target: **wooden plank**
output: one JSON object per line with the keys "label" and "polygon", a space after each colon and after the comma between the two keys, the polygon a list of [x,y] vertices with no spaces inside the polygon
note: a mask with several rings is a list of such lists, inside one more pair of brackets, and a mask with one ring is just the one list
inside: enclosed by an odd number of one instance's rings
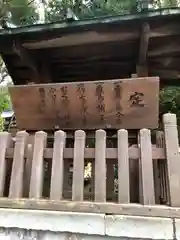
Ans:
{"label": "wooden plank", "polygon": [[152,151],[151,138],[151,134],[150,130],[146,129],[141,129],[140,132],[140,140],[139,138],[140,144],[140,149],[141,153],[140,160],[140,172],[142,183],[142,198],[143,204],[147,205],[151,205],[155,204],[155,198],[154,181],[153,170]]}
{"label": "wooden plank", "polygon": [[66,136],[65,132],[64,132],[60,130],[55,132],[54,142],[53,151],[52,165],[51,178],[50,195],[50,199],[55,200],[60,200],[62,199],[63,189],[63,185],[64,167],[64,161],[63,156],[65,144]]}
{"label": "wooden plank", "polygon": [[[158,148],[154,145],[152,145],[152,155],[153,159],[157,159],[164,160],[165,158],[164,148]],[[138,147],[132,146],[133,147],[129,147],[128,152],[129,158],[134,159],[139,159],[140,155],[140,150]],[[118,158],[117,149],[118,148],[106,148],[106,159],[109,160],[113,160]],[[95,157],[95,148],[85,148],[85,159],[94,159]],[[72,148],[65,148],[64,151],[64,159],[73,159],[74,149]],[[53,153],[53,148],[45,148],[44,151],[44,158],[47,159],[52,159]],[[7,151],[6,158],[12,158],[13,156],[14,149],[12,148],[8,148]],[[27,157],[28,156],[28,152],[25,152],[25,156]]]}
{"label": "wooden plank", "polygon": [[179,161],[180,163],[179,145],[178,138],[177,121],[176,116],[177,115],[168,113],[163,116],[164,129],[165,137],[166,154],[167,158],[168,176],[169,183],[170,201],[171,206],[178,207],[180,207],[180,196],[179,192],[180,180]]}
{"label": "wooden plank", "polygon": [[11,178],[9,192],[9,197],[12,198],[19,198],[23,197],[23,187],[24,165],[25,163],[24,154],[27,142],[28,133],[24,131],[21,131],[16,134],[16,140],[15,144],[13,161],[12,168]]}
{"label": "wooden plank", "polygon": [[103,130],[98,130],[96,131],[95,148],[95,201],[98,202],[105,202],[106,200],[106,132]]}
{"label": "wooden plank", "polygon": [[165,218],[180,218],[180,208],[156,205],[156,206],[136,204],[128,204],[106,203],[88,202],[82,201],[84,202],[66,201],[52,201],[48,200],[22,199],[16,199],[0,198],[0,208],[21,209],[36,210],[55,211],[74,212],[91,213],[108,214],[138,216],[160,217]]}
{"label": "wooden plank", "polygon": [[84,195],[84,158],[85,140],[85,132],[81,130],[79,130],[75,132],[74,152],[73,165],[73,176],[72,195],[72,200],[75,201],[83,201]]}
{"label": "wooden plank", "polygon": [[43,157],[44,149],[46,145],[47,134],[45,132],[41,131],[40,131],[35,134],[34,147],[33,157],[31,174],[30,187],[29,197],[32,198],[37,198],[37,199],[42,197],[43,181],[43,175],[44,177],[43,170]]}
{"label": "wooden plank", "polygon": [[25,48],[32,49],[53,48],[51,47],[69,47],[73,45],[74,46],[90,44],[104,43],[110,41],[112,42],[117,41],[123,41],[133,39],[137,39],[139,36],[139,32],[131,27],[130,26],[132,32],[126,31],[128,30],[123,31],[123,35],[121,32],[121,34],[117,32],[112,33],[106,32],[98,32],[98,35],[96,31],[88,31],[81,33],[74,34],[70,34],[65,36],[58,37],[51,39],[39,41],[37,41],[29,43],[24,43],[23,45]]}
{"label": "wooden plank", "polygon": [[158,125],[158,118],[159,114],[158,110],[159,102],[159,77],[149,77],[145,78],[121,79],[115,80],[67,83],[45,84],[38,85],[14,86],[9,88],[10,93],[17,121],[17,125],[19,129],[26,129],[31,130],[42,129],[46,130],[55,129],[58,127],[62,129],[99,129],[103,128],[118,129],[122,128],[131,129],[139,129],[144,127],[149,128],[156,128]]}
{"label": "wooden plank", "polygon": [[10,134],[6,132],[1,132],[0,135],[0,197],[2,197],[4,192],[5,184],[6,168],[6,161],[5,157],[8,146],[8,144],[10,141]]}
{"label": "wooden plank", "polygon": [[[106,129],[107,139],[117,139],[117,130],[115,129]],[[95,131],[90,129],[91,130],[86,130],[86,139],[94,139],[95,137]],[[130,139],[136,139],[137,135],[137,132],[140,130],[135,130],[131,129],[133,130],[128,130],[128,135]],[[74,139],[74,134],[75,130],[71,129],[73,130],[66,130],[66,139]],[[48,136],[48,140],[52,140],[53,142],[54,136],[54,129],[50,129],[52,130],[47,131]],[[36,131],[32,130],[34,131],[28,131],[29,135],[34,135]],[[58,128],[57,130],[59,130]]]}
{"label": "wooden plank", "polygon": [[129,166],[128,145],[128,134],[127,130],[122,129],[118,131],[118,202],[121,203],[129,203],[130,201],[130,185]]}

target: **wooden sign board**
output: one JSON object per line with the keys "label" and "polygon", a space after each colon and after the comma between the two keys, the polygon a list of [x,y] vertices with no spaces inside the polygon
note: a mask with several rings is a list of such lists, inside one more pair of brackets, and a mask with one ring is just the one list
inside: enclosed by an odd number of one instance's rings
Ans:
{"label": "wooden sign board", "polygon": [[159,114],[158,110],[159,104],[159,77],[149,77],[147,78],[136,78],[117,80],[82,82],[48,84],[15,86],[9,88],[9,90],[17,122],[18,129],[37,130],[68,129],[95,129],[104,128],[117,129],[124,128],[129,129],[156,128],[158,125],[158,118]]}

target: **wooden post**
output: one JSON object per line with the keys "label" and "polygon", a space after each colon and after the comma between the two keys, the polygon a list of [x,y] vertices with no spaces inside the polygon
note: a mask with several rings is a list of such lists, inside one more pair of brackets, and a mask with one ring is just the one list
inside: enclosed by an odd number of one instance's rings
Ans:
{"label": "wooden post", "polygon": [[177,121],[176,116],[177,115],[168,113],[169,114],[164,114],[163,119],[164,127],[165,139],[166,155],[167,159],[168,175],[169,186],[170,198],[170,202],[171,206],[176,207],[180,207],[180,193],[179,195],[180,187],[180,172],[179,168],[180,162],[179,147],[178,138]]}
{"label": "wooden post", "polygon": [[151,205],[155,204],[155,197],[154,182],[153,169],[152,150],[151,138],[151,134],[150,130],[146,129],[141,129],[140,132],[140,174],[142,182],[142,191],[143,201],[142,203],[146,205]]}
{"label": "wooden post", "polygon": [[[142,180],[142,176],[141,172],[142,172],[141,160],[139,157],[138,161],[139,165],[138,163],[139,169],[138,168],[139,179],[138,177],[139,183],[139,202],[142,203],[143,203],[143,191]],[[139,132],[137,140],[137,145],[139,149],[140,146],[140,132]]]}
{"label": "wooden post", "polygon": [[32,198],[37,198],[37,199],[42,197],[43,183],[44,172],[43,165],[43,160],[44,149],[46,145],[47,137],[47,133],[46,133],[42,131],[38,131],[40,132],[36,132],[35,136],[34,147],[33,156],[32,167],[30,184],[30,188],[29,197]]}
{"label": "wooden post", "polygon": [[98,202],[106,202],[106,133],[105,131],[100,129],[96,131],[95,148],[95,201]]}
{"label": "wooden post", "polygon": [[29,135],[28,139],[27,148],[27,158],[25,162],[24,179],[24,192],[23,190],[24,197],[28,197],[29,196],[30,184],[31,173],[32,165],[33,154],[34,144],[34,134],[30,135]]}
{"label": "wooden post", "polygon": [[66,136],[65,132],[61,131],[56,131],[54,135],[53,155],[52,162],[51,178],[50,193],[50,199],[53,200],[60,200],[62,199],[63,191],[63,179],[64,173],[63,175],[64,169],[64,164],[63,153],[65,145],[65,140]]}
{"label": "wooden post", "polygon": [[6,169],[6,165],[7,163],[5,157],[6,151],[8,147],[8,143],[10,139],[10,134],[6,132],[1,132],[0,135],[0,197],[3,197],[5,186]]}
{"label": "wooden post", "polygon": [[127,130],[122,129],[118,131],[118,202],[121,203],[129,203],[130,201],[130,188],[129,169],[129,165],[128,146],[128,134]]}
{"label": "wooden post", "polygon": [[[168,180],[167,165],[167,161],[163,161],[156,159],[158,160],[154,160],[154,169],[155,183],[156,199],[156,203],[160,204],[169,204],[169,189]],[[156,146],[160,148],[164,148],[164,152],[165,151],[164,134],[164,132],[162,131],[157,131],[156,134]]]}
{"label": "wooden post", "polygon": [[75,133],[74,153],[73,166],[73,176],[72,195],[72,200],[77,201],[83,201],[84,197],[84,160],[85,142],[85,132],[81,130],[77,130]]}
{"label": "wooden post", "polygon": [[9,193],[9,197],[12,198],[22,198],[23,192],[23,184],[24,166],[25,161],[24,156],[25,150],[27,142],[28,133],[24,131],[21,131],[16,134],[16,141],[14,151],[14,155],[13,160],[11,177]]}

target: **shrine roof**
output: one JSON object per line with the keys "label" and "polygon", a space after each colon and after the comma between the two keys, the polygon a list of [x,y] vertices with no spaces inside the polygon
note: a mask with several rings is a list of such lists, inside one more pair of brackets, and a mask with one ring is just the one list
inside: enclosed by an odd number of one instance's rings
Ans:
{"label": "shrine roof", "polygon": [[[100,80],[120,78],[128,78],[132,73],[136,73],[137,66],[146,64],[148,67],[148,72],[149,76],[159,76],[166,83],[175,84],[179,82],[180,78],[180,67],[179,63],[180,57],[180,9],[174,8],[172,9],[164,9],[134,14],[129,14],[96,18],[84,20],[52,22],[53,23],[31,25],[4,29],[0,29],[0,53],[15,84],[26,84],[30,82],[41,83],[71,81]],[[146,51],[142,49],[142,41],[149,43],[143,47]],[[143,63],[140,55],[143,55]]]}

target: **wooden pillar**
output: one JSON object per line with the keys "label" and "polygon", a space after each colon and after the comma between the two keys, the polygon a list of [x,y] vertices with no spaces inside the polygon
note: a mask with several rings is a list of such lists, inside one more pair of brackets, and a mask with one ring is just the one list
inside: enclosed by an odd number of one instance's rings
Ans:
{"label": "wooden pillar", "polygon": [[148,70],[147,65],[137,65],[136,68],[137,76],[140,77],[148,77]]}

